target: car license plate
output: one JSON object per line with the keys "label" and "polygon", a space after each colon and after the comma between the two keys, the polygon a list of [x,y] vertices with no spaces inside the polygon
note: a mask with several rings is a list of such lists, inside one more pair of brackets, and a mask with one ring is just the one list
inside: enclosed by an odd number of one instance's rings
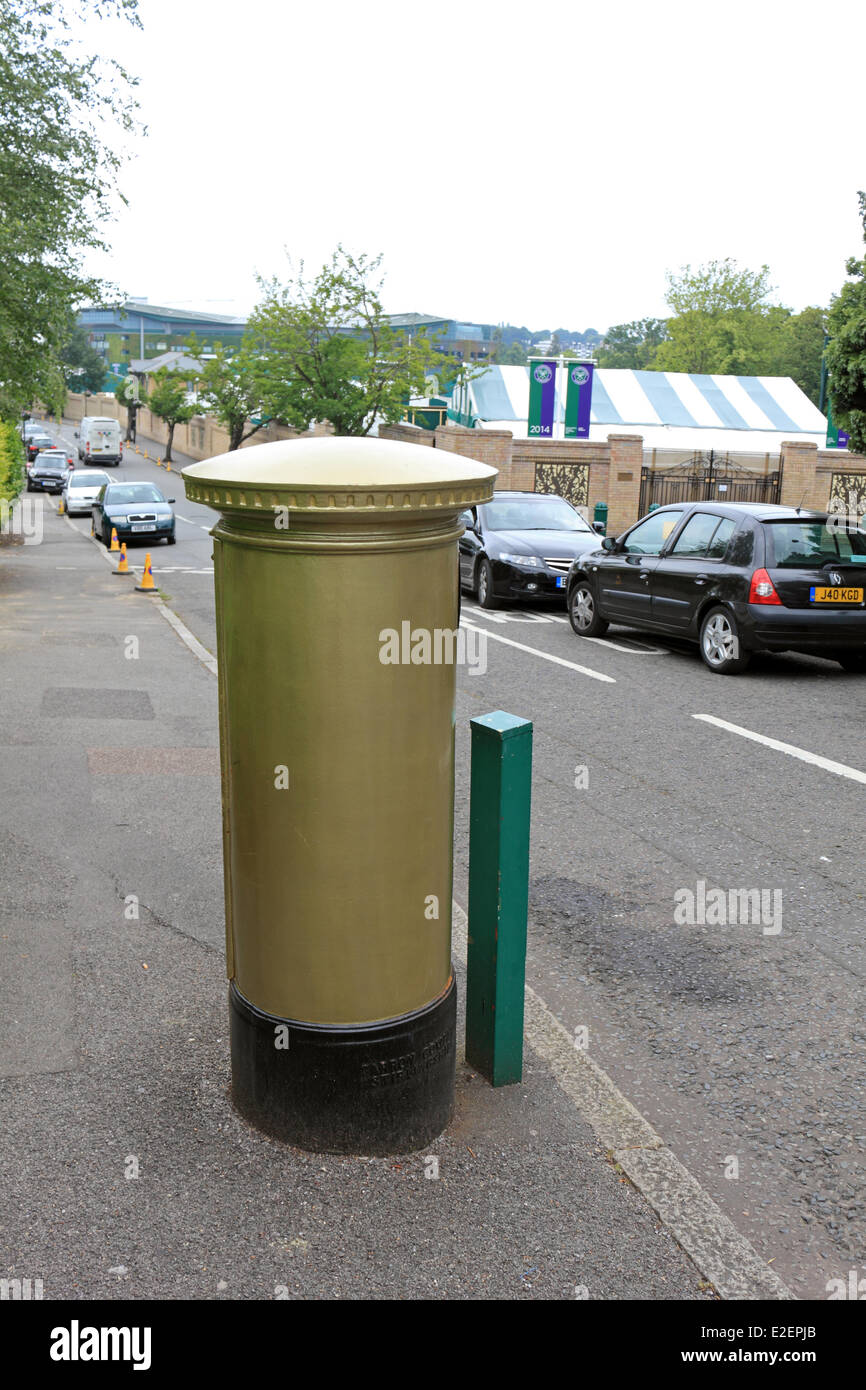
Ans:
{"label": "car license plate", "polygon": [[863,604],[863,588],[829,587],[811,587],[810,592],[810,598],[813,603],[856,604]]}
{"label": "car license plate", "polygon": [[556,582],[556,589],[565,589],[567,582],[567,577],[563,576],[558,576]]}
{"label": "car license plate", "polygon": [[133,532],[150,532],[156,530],[156,524],[134,524],[130,527]]}

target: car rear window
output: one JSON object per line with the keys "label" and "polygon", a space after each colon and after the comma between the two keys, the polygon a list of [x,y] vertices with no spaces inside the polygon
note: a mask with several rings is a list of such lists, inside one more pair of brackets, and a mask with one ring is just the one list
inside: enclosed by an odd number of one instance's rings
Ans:
{"label": "car rear window", "polygon": [[795,521],[763,522],[772,542],[774,561],[776,568],[820,568],[828,562],[840,562],[866,565],[866,533],[858,527],[841,519],[818,521],[804,519]]}

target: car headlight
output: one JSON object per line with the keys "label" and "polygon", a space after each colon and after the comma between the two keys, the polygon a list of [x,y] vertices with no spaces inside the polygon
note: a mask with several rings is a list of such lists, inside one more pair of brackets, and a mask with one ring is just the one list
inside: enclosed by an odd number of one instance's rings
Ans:
{"label": "car headlight", "polygon": [[539,557],[531,555],[501,553],[499,558],[504,562],[532,569],[544,569],[544,563]]}

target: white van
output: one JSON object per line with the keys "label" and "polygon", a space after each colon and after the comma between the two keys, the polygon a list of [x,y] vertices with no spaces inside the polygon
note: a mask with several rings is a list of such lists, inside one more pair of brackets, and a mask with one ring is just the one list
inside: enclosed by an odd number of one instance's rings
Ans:
{"label": "white van", "polygon": [[120,422],[110,417],[85,417],[81,421],[78,433],[78,456],[80,461],[97,463],[103,465],[117,465],[122,461],[123,449]]}

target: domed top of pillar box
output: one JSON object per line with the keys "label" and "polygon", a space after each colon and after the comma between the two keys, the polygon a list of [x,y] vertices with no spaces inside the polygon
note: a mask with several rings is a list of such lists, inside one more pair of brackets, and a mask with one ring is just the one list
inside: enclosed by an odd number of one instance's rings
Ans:
{"label": "domed top of pillar box", "polygon": [[236,520],[272,517],[274,507],[324,517],[331,513],[385,516],[450,514],[492,497],[497,470],[472,459],[431,447],[366,437],[326,437],[280,441],[242,448],[186,467],[182,472],[187,499],[207,505]]}

